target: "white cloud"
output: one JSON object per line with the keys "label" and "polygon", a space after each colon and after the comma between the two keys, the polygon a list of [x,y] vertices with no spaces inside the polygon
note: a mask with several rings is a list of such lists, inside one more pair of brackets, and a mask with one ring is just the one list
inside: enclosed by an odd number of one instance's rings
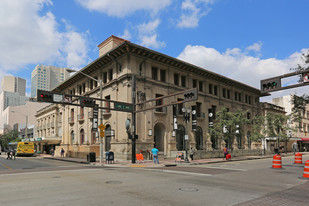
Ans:
{"label": "white cloud", "polygon": [[[302,51],[293,53],[288,57],[284,59],[278,59],[274,58],[262,59],[258,57],[249,56],[246,52],[238,48],[228,49],[224,52],[220,52],[213,48],[208,48],[204,46],[197,46],[187,45],[178,57],[180,59],[214,72],[215,72],[227,77],[238,81],[257,88],[260,88],[260,80],[293,72],[289,69],[295,67],[302,62],[301,57],[301,53],[302,53],[309,49],[303,49]],[[260,46],[255,46],[251,48],[260,49]],[[281,94],[285,92],[281,92]]]}
{"label": "white cloud", "polygon": [[133,13],[137,11],[144,10],[152,13],[155,14],[159,11],[170,5],[172,0],[119,0],[115,1],[107,0],[77,0],[80,4],[91,11],[96,11],[100,12],[105,13],[110,16],[119,17],[124,17]]}
{"label": "white cloud", "polygon": [[0,67],[4,70],[16,70],[20,69],[28,64],[55,64],[56,61],[59,65],[59,60],[62,60],[62,66],[79,66],[86,61],[86,55],[87,49],[85,35],[75,32],[72,26],[66,25],[67,30],[63,32],[58,29],[59,24],[56,20],[56,17],[50,12],[43,12],[43,7],[48,6],[52,6],[52,2],[49,0],[26,0],[20,1],[2,0],[0,4]]}
{"label": "white cloud", "polygon": [[184,0],[182,3],[182,14],[177,24],[177,27],[182,28],[194,28],[198,26],[200,18],[201,18],[209,13],[211,9],[210,10],[209,5],[214,3],[214,0]]}
{"label": "white cloud", "polygon": [[246,48],[247,51],[251,51],[260,52],[262,44],[261,42],[257,42],[259,43],[255,43],[251,45]]}
{"label": "white cloud", "polygon": [[160,23],[160,20],[158,19],[155,20],[147,23],[144,23],[140,25],[137,26],[138,30],[139,39],[141,40],[141,45],[148,47],[158,48],[166,46],[165,45],[165,43],[158,40],[158,38],[157,29]]}

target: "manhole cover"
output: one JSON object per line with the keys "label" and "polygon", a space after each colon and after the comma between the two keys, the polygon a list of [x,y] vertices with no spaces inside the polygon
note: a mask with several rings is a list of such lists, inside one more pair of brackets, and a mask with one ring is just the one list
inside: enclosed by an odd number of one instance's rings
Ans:
{"label": "manhole cover", "polygon": [[123,182],[119,181],[107,181],[104,183],[109,184],[121,184]]}
{"label": "manhole cover", "polygon": [[179,190],[186,192],[195,192],[200,191],[196,188],[179,188]]}

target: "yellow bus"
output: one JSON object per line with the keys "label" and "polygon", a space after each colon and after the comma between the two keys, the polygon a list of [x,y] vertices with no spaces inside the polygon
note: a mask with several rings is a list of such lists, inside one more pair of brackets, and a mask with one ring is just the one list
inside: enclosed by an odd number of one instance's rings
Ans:
{"label": "yellow bus", "polygon": [[17,147],[16,155],[19,156],[23,155],[26,156],[30,156],[34,155],[34,143],[30,142],[18,142]]}

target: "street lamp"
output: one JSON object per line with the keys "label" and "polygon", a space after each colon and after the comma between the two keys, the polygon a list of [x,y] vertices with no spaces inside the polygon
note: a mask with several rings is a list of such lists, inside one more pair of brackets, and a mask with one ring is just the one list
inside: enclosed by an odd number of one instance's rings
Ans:
{"label": "street lamp", "polygon": [[188,138],[189,140],[188,133],[188,123],[190,119],[191,110],[192,109],[188,108],[183,107],[182,110],[184,119],[186,123],[185,132],[185,147],[186,153],[185,162],[188,163],[189,163],[188,154]]}
{"label": "street lamp", "polygon": [[[103,94],[102,89],[103,85],[102,85],[103,83],[101,78],[98,80],[91,76],[82,72],[83,71],[77,71],[73,69],[67,69],[68,72],[75,72],[80,73],[93,80],[99,83],[100,89],[100,100],[101,98],[100,105],[101,110],[100,113],[100,124],[103,124],[102,105]],[[100,162],[101,164],[103,161],[103,140],[100,134]]]}
{"label": "street lamp", "polygon": [[28,115],[26,115],[20,112],[16,111],[10,111],[13,113],[18,113],[25,117],[26,117],[25,133],[25,139],[28,139]]}

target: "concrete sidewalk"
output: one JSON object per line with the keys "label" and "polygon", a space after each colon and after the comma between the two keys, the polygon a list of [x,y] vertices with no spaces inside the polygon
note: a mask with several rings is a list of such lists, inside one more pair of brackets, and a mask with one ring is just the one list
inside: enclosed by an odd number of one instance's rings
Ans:
{"label": "concrete sidewalk", "polygon": [[[252,160],[256,159],[273,158],[273,155],[263,156],[245,156],[233,157],[229,160],[226,160],[222,158],[217,158],[199,159],[191,161],[190,160],[188,164],[184,161],[177,162],[174,160],[160,160],[160,164],[156,164],[151,160],[145,160],[142,162],[135,161],[137,162],[134,164],[131,163],[131,160],[115,160],[114,163],[108,164],[106,162],[104,158],[102,163],[101,164],[98,157],[95,162],[88,162],[87,159],[84,159],[68,157],[60,158],[62,157],[53,157],[50,155],[38,155],[45,159],[51,159],[61,161],[75,162],[78,163],[89,164],[95,166],[100,166],[121,167],[160,167],[179,166],[183,166],[196,165],[213,163],[226,162],[235,161]],[[287,153],[289,154],[282,154],[282,157],[287,156],[291,156],[295,155],[292,153]]]}

